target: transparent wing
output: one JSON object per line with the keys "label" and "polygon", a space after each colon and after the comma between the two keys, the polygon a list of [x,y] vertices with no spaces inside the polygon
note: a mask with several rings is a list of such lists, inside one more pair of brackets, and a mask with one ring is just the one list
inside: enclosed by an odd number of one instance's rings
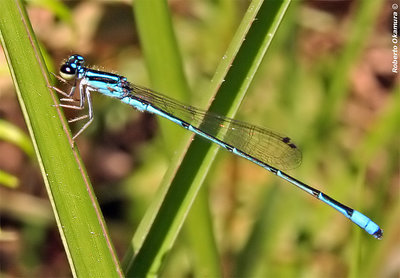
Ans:
{"label": "transparent wing", "polygon": [[177,118],[186,122],[208,134],[267,164],[280,169],[290,169],[298,167],[301,162],[301,152],[292,142],[290,138],[278,134],[269,130],[253,125],[201,110],[194,107],[182,104],[177,101],[158,93],[153,92],[149,89],[130,84],[132,91],[132,97],[142,100],[163,111]]}

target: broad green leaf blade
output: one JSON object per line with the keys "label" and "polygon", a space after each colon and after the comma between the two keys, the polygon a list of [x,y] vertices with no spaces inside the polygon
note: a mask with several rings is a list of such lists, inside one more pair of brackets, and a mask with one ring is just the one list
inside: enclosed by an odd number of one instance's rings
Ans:
{"label": "broad green leaf blade", "polygon": [[15,86],[20,104],[33,144],[52,207],[71,268],[73,275],[83,277],[121,277],[122,273],[112,244],[107,234],[107,230],[85,169],[76,148],[71,149],[72,142],[68,126],[59,107],[53,107],[57,103],[57,97],[53,91],[49,89],[48,71],[43,61],[39,48],[24,7],[20,1],[2,0],[0,4],[0,29],[1,41],[3,48]]}
{"label": "broad green leaf blade", "polygon": [[[170,169],[162,189],[168,184],[168,177],[174,176],[166,194],[162,191],[155,199],[153,207],[160,207],[150,228],[148,226],[151,221],[143,222],[134,238],[134,250],[138,250],[135,258],[129,266],[128,275],[143,277],[147,275],[157,275],[163,258],[171,248],[195,197],[209,169],[217,151],[217,147],[195,137],[178,169]],[[234,115],[259,65],[288,6],[291,1],[262,1],[258,0],[251,2],[247,12],[235,35],[214,76],[209,93],[210,97],[218,91],[210,108],[213,112],[230,117]]]}

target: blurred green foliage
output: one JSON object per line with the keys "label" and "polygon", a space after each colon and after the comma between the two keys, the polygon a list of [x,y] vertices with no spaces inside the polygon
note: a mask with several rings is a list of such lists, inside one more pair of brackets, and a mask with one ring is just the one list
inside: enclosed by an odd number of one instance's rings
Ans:
{"label": "blurred green foliage", "polygon": [[[338,213],[249,162],[221,150],[216,165],[206,180],[209,208],[213,217],[213,228],[219,252],[222,272],[227,277],[345,277],[392,277],[399,274],[399,267],[390,268],[395,262],[395,248],[399,243],[399,176],[400,108],[398,76],[391,74],[390,60],[391,46],[386,43],[391,34],[378,19],[389,17],[385,1],[340,1],[330,5],[322,1],[309,1],[305,3],[293,1],[243,103],[236,118],[259,125],[290,136],[303,151],[303,163],[292,175],[367,215],[384,229],[384,238],[380,242],[366,234]],[[95,96],[96,117],[93,125],[80,139],[80,148],[93,181],[115,244],[121,255],[125,252],[135,229],[142,218],[158,187],[169,164],[173,146],[164,143],[168,130],[159,131],[157,119],[136,112],[114,100]],[[136,84],[151,87],[130,7],[122,2],[67,1],[74,27],[65,19],[58,21],[51,12],[34,7],[29,9],[35,32],[54,59],[55,65],[74,51],[85,55],[90,63],[123,75]],[[169,1],[173,24],[191,92],[188,103],[198,107],[206,107],[202,92],[208,89],[210,80],[247,7],[247,1],[176,1]],[[194,275],[197,263],[193,248],[189,245],[188,233],[182,233],[166,262],[161,277],[180,277]],[[47,263],[44,258],[32,258],[20,262],[18,268],[34,270],[28,261]]]}

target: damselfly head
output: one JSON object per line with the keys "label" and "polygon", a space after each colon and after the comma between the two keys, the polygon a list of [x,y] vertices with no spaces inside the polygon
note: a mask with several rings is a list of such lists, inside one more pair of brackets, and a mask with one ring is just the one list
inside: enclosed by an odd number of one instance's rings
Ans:
{"label": "damselfly head", "polygon": [[80,55],[76,54],[70,56],[66,62],[60,67],[60,76],[66,80],[72,80],[72,79],[76,78],[78,73],[83,71],[84,58]]}

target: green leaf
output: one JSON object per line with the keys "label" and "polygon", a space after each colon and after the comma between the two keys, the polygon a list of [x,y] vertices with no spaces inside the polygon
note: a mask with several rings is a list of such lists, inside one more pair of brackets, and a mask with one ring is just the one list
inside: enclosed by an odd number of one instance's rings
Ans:
{"label": "green leaf", "polygon": [[18,178],[12,175],[1,170],[0,171],[0,184],[10,188],[15,188],[19,186]]}
{"label": "green leaf", "polygon": [[[159,271],[162,261],[172,246],[201,185],[205,178],[217,152],[218,148],[205,141],[194,138],[183,158],[174,158],[177,164],[182,161],[179,168],[171,167],[165,178],[162,186],[152,205],[141,224],[133,240],[133,254],[137,254],[132,261],[128,263],[127,275],[142,277],[149,275],[156,275]],[[212,80],[208,94],[211,98],[218,91],[211,106],[210,110],[224,116],[233,117],[250,84],[288,6],[290,1],[258,1],[252,1],[226,53],[223,57]]]}
{"label": "green leaf", "polygon": [[[139,31],[141,46],[142,46],[153,89],[181,101],[187,101],[189,90],[187,82],[184,75],[182,63],[175,36],[173,32],[171,19],[169,13],[166,1],[152,0],[140,0],[134,2],[134,9],[138,31]],[[159,118],[166,144],[172,148],[176,148],[177,142],[180,141],[185,131],[168,120]]]}
{"label": "green leaf", "polygon": [[49,88],[50,84],[47,68],[43,61],[39,48],[24,7],[21,1],[2,0],[0,4],[0,30],[1,42],[15,86],[21,108],[29,131],[56,220],[72,271],[74,276],[87,277],[121,277],[122,273],[102,216],[85,169],[76,148],[71,149],[72,141],[69,129],[60,107],[54,107],[58,102],[57,95]]}
{"label": "green leaf", "polygon": [[29,156],[33,156],[34,152],[31,142],[27,136],[17,127],[13,125],[12,124],[0,119],[0,140],[3,140],[14,144],[20,148]]}

